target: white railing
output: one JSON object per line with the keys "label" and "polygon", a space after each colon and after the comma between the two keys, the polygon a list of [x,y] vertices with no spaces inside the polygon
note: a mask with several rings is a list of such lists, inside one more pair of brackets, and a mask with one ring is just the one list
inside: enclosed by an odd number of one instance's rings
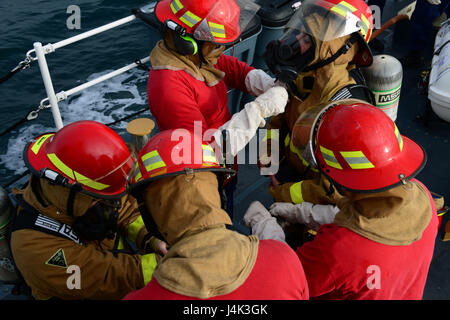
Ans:
{"label": "white railing", "polygon": [[[28,51],[27,56],[30,60],[34,61],[37,60],[39,65],[47,96],[48,97],[41,101],[40,108],[51,108],[52,113],[55,125],[58,130],[64,127],[59,108],[58,102],[65,100],[71,95],[121,74],[126,72],[138,66],[138,63],[133,63],[90,81],[66,91],[55,93],[52,80],[45,56],[48,54],[55,52],[55,50],[112,29],[131,22],[137,19],[133,14],[129,16],[75,36],[52,44],[48,44],[44,46],[39,42],[34,42],[34,49]],[[140,60],[140,62],[145,63],[149,61],[149,56],[148,56]],[[37,55],[35,57],[31,56],[33,52]]]}

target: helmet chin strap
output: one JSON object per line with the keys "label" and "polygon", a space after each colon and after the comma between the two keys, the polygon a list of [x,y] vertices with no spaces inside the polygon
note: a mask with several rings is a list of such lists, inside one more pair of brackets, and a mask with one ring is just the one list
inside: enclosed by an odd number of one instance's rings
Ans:
{"label": "helmet chin strap", "polygon": [[[207,64],[207,62],[203,54],[203,49],[204,41],[197,41],[199,47],[198,50],[198,54],[200,58],[201,63]],[[201,68],[201,65],[200,66]]]}
{"label": "helmet chin strap", "polygon": [[67,202],[67,214],[72,217],[73,217],[73,213],[74,203],[77,190],[76,192],[74,189],[70,189],[70,190]]}

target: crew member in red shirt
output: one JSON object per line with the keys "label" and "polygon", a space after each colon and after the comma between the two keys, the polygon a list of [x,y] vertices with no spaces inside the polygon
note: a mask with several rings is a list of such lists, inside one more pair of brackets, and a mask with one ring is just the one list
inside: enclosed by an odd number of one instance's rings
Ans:
{"label": "crew member in red shirt", "polygon": [[257,70],[232,56],[222,55],[226,45],[230,45],[238,41],[241,33],[257,12],[258,6],[248,0],[240,0],[238,5],[234,0],[208,0],[204,1],[192,0],[163,0],[158,3],[155,10],[156,16],[162,25],[161,30],[163,39],[158,42],[150,55],[152,68],[149,75],[148,88],[148,95],[150,110],[160,130],[183,128],[194,131],[195,122],[198,121],[204,135],[206,130],[212,128],[217,129],[231,119],[227,104],[227,87],[235,88],[247,93],[257,96],[274,85],[274,79],[261,70]]}
{"label": "crew member in red shirt", "polygon": [[[296,121],[293,137],[304,148],[305,132],[312,130],[311,138],[307,143],[312,153],[307,157],[344,197],[338,201],[337,207],[330,205],[315,205],[307,202],[297,205],[289,203],[276,203],[269,209],[272,215],[286,220],[290,223],[302,223],[317,231],[315,239],[296,248],[307,278],[311,297],[318,299],[421,299],[433,253],[438,227],[438,220],[433,199],[425,186],[414,178],[426,164],[426,154],[418,144],[401,134],[395,124],[383,111],[357,100],[332,102],[314,116],[305,114]],[[272,228],[277,227],[273,222]]]}
{"label": "crew member in red shirt", "polygon": [[[231,45],[240,40],[241,33],[256,14],[259,6],[249,0],[203,0],[162,0],[156,5],[155,14],[161,25],[160,29],[163,39],[158,42],[150,55],[151,68],[148,84],[148,98],[150,110],[160,130],[184,128],[202,135],[206,141],[213,142],[210,134],[231,119],[227,96],[228,88],[233,88],[257,96],[274,86],[274,79],[261,70],[257,70],[234,57],[222,55],[226,45]],[[233,218],[233,193],[237,183],[237,177],[231,177],[226,184],[226,191],[228,200],[227,211]],[[236,164],[233,169],[238,169]]]}

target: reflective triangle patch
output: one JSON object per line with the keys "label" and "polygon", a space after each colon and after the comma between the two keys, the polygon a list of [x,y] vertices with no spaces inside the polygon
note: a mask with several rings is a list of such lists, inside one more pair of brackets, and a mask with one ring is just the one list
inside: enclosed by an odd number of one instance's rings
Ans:
{"label": "reflective triangle patch", "polygon": [[59,267],[66,268],[68,267],[63,249],[59,249],[45,264],[54,266]]}

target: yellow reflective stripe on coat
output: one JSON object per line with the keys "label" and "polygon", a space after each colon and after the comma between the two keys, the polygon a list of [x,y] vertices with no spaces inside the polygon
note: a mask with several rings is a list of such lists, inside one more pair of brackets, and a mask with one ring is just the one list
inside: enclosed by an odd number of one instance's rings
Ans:
{"label": "yellow reflective stripe on coat", "polygon": [[186,11],[184,15],[181,17],[180,18],[181,21],[187,25],[192,28],[194,25],[201,21],[201,18],[197,16],[191,12],[190,11]]}
{"label": "yellow reflective stripe on coat", "polygon": [[320,149],[325,162],[330,166],[337,169],[342,169],[342,168],[335,156],[333,152],[334,151],[329,150],[322,146],[320,146]]}
{"label": "yellow reflective stripe on coat", "polygon": [[352,169],[368,169],[376,167],[367,159],[367,158],[362,151],[354,151],[352,152],[340,152],[342,156]]}
{"label": "yellow reflective stripe on coat", "polygon": [[164,167],[166,167],[166,165],[160,156],[157,150],[153,150],[142,157],[142,161],[145,167],[148,172]]}
{"label": "yellow reflective stripe on coat", "polygon": [[221,38],[226,38],[225,27],[224,25],[211,22],[208,22],[210,29],[211,33],[214,37]]}
{"label": "yellow reflective stripe on coat", "polygon": [[397,138],[399,145],[400,151],[402,151],[403,147],[403,140],[400,133],[398,128],[395,124],[394,122],[395,130],[395,134]]}
{"label": "yellow reflective stripe on coat", "polygon": [[123,250],[125,249],[125,245],[123,237],[120,236],[120,235],[116,235],[120,238],[119,239],[117,247],[117,250]]}
{"label": "yellow reflective stripe on coat", "polygon": [[262,140],[262,142],[266,141],[270,139],[279,140],[279,129],[270,129],[266,131],[266,135],[265,136]]}
{"label": "yellow reflective stripe on coat", "polygon": [[40,137],[33,145],[31,149],[34,154],[37,155],[41,147],[46,140],[50,137],[54,135],[55,134],[48,134]]}
{"label": "yellow reflective stripe on coat", "polygon": [[170,4],[170,8],[171,8],[173,13],[175,14],[182,9],[183,9],[183,6],[179,0],[175,0]]}
{"label": "yellow reflective stripe on coat", "polygon": [[208,162],[217,163],[217,159],[216,158],[215,153],[212,147],[208,145],[202,145],[203,153],[203,162]]}
{"label": "yellow reflective stripe on coat", "polygon": [[300,181],[300,182],[293,184],[290,188],[290,193],[291,199],[294,204],[300,204],[304,202],[303,196],[302,195],[301,186],[303,182],[304,181]]}
{"label": "yellow reflective stripe on coat", "polygon": [[51,153],[53,154],[47,154],[47,156],[53,165],[64,174],[73,180],[75,180],[74,174],[72,169],[71,169],[60,160],[56,155],[57,154]]}
{"label": "yellow reflective stripe on coat", "polygon": [[137,245],[136,240],[139,233],[142,228],[145,227],[144,221],[143,220],[141,216],[140,216],[128,226],[127,235],[128,239],[132,242]]}
{"label": "yellow reflective stripe on coat", "polygon": [[142,256],[141,257],[141,263],[142,271],[143,275],[144,285],[148,284],[151,281],[153,273],[156,268],[157,263],[156,256],[153,252],[152,254],[146,254]]}

